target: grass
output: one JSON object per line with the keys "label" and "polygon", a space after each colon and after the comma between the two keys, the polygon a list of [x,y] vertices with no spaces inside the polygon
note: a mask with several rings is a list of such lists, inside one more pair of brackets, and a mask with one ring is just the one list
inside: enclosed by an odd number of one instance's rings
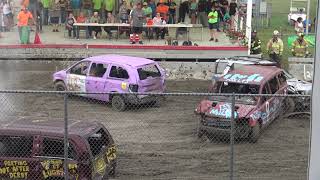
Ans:
{"label": "grass", "polygon": [[[290,26],[287,21],[287,16],[289,12],[290,6],[290,0],[267,0],[267,2],[272,4],[272,17],[270,22],[270,26],[267,28],[262,28],[258,29],[258,36],[261,40],[264,57],[268,57],[268,55],[266,51],[266,45],[270,38],[272,38],[272,34],[274,30],[276,30],[280,31],[282,35],[281,39],[283,40],[284,44],[284,50],[282,59],[283,61],[282,65],[286,70],[288,67],[288,59],[291,55],[291,51],[288,46],[287,41],[288,36],[296,34],[294,32],[294,27]],[[310,19],[313,19],[316,15],[317,0],[309,0],[311,1],[310,12]]]}

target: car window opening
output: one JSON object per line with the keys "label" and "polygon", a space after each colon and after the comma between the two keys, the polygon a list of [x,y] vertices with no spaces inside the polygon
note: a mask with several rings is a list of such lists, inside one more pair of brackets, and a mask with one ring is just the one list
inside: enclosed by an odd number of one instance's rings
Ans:
{"label": "car window opening", "polygon": [[105,147],[109,144],[109,140],[107,135],[105,131],[102,129],[101,129],[94,134],[89,137],[88,138],[88,142],[90,146],[91,151],[93,156],[95,157],[100,154]]}
{"label": "car window opening", "polygon": [[[63,158],[64,156],[64,144],[63,140],[54,139],[48,138],[44,138],[43,143],[43,147],[42,156],[54,157]],[[68,154],[68,158],[74,159],[76,158],[76,154],[73,146],[70,142],[69,144]]]}
{"label": "car window opening", "polygon": [[95,77],[103,77],[107,69],[107,65],[99,63],[100,64],[93,63],[91,66],[89,75]]}
{"label": "car window opening", "polygon": [[121,67],[112,66],[112,68],[111,68],[109,76],[111,77],[123,79],[129,79],[129,76],[127,71]]}
{"label": "car window opening", "polygon": [[89,64],[89,62],[85,61],[86,62],[82,62],[76,65],[70,69],[70,73],[72,74],[81,75],[86,75],[88,70]]}
{"label": "car window opening", "polygon": [[33,141],[33,137],[28,137],[10,136],[0,136],[0,155],[6,157],[30,157],[32,153]]}
{"label": "car window opening", "polygon": [[144,80],[148,78],[149,77],[161,77],[161,74],[157,66],[155,65],[148,65],[140,68],[138,68],[138,72],[140,80]]}

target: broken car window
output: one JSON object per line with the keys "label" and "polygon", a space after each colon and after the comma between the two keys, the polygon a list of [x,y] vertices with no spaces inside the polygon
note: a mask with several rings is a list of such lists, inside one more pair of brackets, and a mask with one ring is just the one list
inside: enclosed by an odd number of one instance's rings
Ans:
{"label": "broken car window", "polygon": [[19,136],[0,136],[0,156],[9,157],[30,157],[32,153],[33,141],[33,137]]}
{"label": "broken car window", "polygon": [[106,132],[102,128],[94,134],[89,137],[88,138],[88,142],[90,146],[91,151],[93,156],[95,157],[101,153],[103,149],[109,145],[110,141],[110,140]]}

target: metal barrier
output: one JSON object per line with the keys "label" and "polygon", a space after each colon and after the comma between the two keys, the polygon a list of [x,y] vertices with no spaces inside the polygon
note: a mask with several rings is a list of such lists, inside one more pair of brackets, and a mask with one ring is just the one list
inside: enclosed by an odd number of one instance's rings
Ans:
{"label": "metal barrier", "polygon": [[[307,175],[307,164],[309,143],[310,109],[310,96],[241,94],[174,93],[158,94],[154,93],[140,94],[96,93],[37,91],[0,91],[0,119],[2,123],[0,130],[0,179],[14,178],[27,179],[130,179],[282,179],[305,179]],[[108,103],[101,100],[112,99],[125,99],[125,110],[121,111],[112,107],[114,102]],[[128,101],[137,97],[141,99],[146,98],[145,102],[134,105]]]}

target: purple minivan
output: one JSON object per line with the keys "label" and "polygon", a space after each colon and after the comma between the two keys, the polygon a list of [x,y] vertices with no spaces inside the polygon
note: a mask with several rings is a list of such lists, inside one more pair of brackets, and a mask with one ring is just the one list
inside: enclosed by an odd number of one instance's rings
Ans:
{"label": "purple minivan", "polygon": [[[103,92],[107,93],[111,92],[124,93],[132,92],[149,93],[162,93],[165,89],[165,72],[155,61],[143,58],[117,55],[102,55],[100,56],[90,57],[80,61],[69,67],[61,71],[54,73],[53,78],[55,91],[77,91],[89,93],[96,93]],[[128,104],[132,104],[136,105],[148,103],[152,103],[159,104],[160,99],[155,96],[138,95],[98,94],[84,94],[83,96],[90,98],[112,103],[113,110],[121,111],[125,110]]]}

